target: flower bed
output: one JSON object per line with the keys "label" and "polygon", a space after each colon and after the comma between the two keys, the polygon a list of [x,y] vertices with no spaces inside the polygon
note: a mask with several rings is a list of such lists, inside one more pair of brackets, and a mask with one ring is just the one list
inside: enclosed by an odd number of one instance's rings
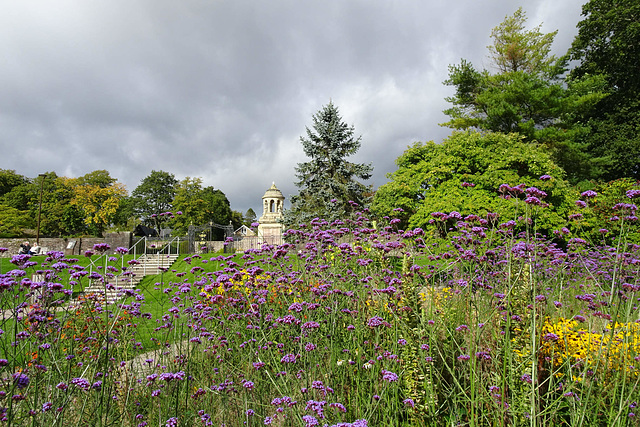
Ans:
{"label": "flower bed", "polygon": [[[636,423],[634,409],[639,399],[638,314],[640,246],[624,241],[633,220],[617,219],[622,233],[612,246],[597,246],[585,240],[554,241],[535,233],[535,210],[544,206],[522,199],[517,219],[500,221],[494,216],[460,215],[446,241],[435,240],[438,230],[398,230],[392,217],[377,225],[369,221],[366,210],[330,224],[318,219],[286,234],[289,243],[231,256],[194,256],[183,260],[184,269],[164,272],[155,284],[125,293],[117,304],[107,305],[90,298],[72,307],[66,303],[72,284],[60,280],[64,255],[54,252],[38,266],[27,257],[13,257],[14,269],[1,277],[2,331],[0,338],[0,415],[5,423],[42,425],[113,424],[136,426],[155,425],[396,426],[411,425],[605,425]],[[118,256],[108,261],[110,273],[124,265]],[[72,279],[80,285],[89,278],[77,273]],[[43,282],[30,282],[33,273],[43,274]]]}

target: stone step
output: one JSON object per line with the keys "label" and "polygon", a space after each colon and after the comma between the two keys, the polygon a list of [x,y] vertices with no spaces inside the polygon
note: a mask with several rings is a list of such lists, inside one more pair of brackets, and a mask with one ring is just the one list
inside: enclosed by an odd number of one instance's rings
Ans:
{"label": "stone step", "polygon": [[147,255],[138,258],[139,264],[127,267],[126,274],[121,274],[108,280],[107,284],[108,288],[105,291],[105,285],[101,283],[94,283],[84,289],[83,298],[91,297],[103,301],[107,304],[112,304],[118,301],[127,290],[134,290],[145,275],[160,273],[159,268],[169,268],[177,259],[179,255]]}

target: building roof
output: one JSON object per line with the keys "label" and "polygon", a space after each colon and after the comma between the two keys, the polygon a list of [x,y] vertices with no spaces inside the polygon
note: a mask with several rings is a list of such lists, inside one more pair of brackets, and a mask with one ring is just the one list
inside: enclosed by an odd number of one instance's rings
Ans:
{"label": "building roof", "polygon": [[284,201],[285,198],[281,191],[276,187],[275,182],[273,182],[271,187],[267,190],[262,198],[264,199],[269,198],[276,198],[283,199]]}

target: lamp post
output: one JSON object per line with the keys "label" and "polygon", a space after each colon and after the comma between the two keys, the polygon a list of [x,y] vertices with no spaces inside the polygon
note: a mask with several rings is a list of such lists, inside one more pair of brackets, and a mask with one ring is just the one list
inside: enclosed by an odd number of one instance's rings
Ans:
{"label": "lamp post", "polygon": [[44,180],[46,176],[46,174],[40,174],[38,175],[41,179],[41,182],[39,200],[38,218],[37,223],[36,245],[39,246],[40,228],[41,215],[42,203],[43,188]]}

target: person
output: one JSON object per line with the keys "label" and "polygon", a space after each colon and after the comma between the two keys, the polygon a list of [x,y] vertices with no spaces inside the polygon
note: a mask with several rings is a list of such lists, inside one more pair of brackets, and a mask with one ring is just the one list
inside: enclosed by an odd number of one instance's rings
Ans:
{"label": "person", "polygon": [[31,247],[29,242],[28,241],[24,241],[20,246],[19,254],[26,254],[33,255],[33,252],[31,251]]}

